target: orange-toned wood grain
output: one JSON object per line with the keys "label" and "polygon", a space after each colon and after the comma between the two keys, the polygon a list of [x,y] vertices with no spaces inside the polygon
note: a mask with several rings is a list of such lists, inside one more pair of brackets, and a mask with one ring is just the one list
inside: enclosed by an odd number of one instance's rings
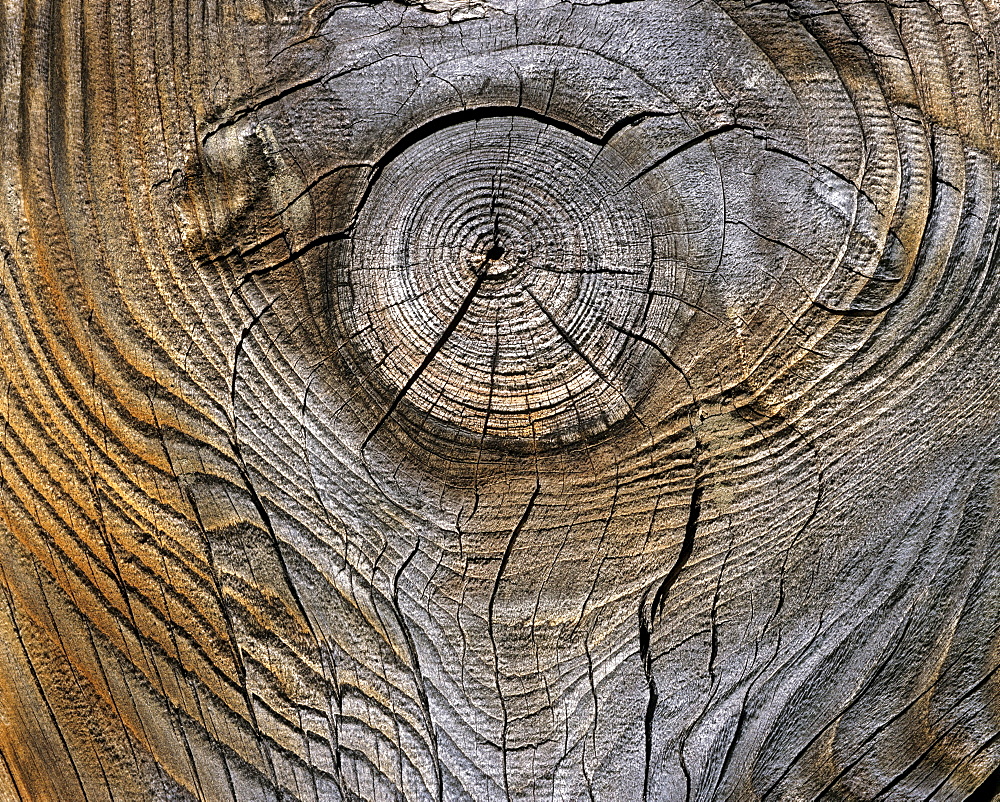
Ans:
{"label": "orange-toned wood grain", "polygon": [[998,488],[998,189],[997,9],[987,2],[469,2],[220,2],[13,0],[0,13],[0,792],[2,800],[643,800],[990,800],[1000,787]]}

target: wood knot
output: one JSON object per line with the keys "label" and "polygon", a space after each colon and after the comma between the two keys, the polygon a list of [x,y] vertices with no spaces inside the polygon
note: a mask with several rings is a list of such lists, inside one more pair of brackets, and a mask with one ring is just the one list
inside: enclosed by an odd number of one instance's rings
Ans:
{"label": "wood knot", "polygon": [[415,138],[387,162],[373,180],[350,236],[334,248],[330,288],[332,317],[343,338],[342,358],[352,382],[362,385],[379,409],[365,443],[385,429],[407,428],[478,448],[531,452],[594,437],[633,415],[651,381],[657,349],[633,332],[666,331],[675,307],[669,299],[678,263],[656,240],[656,226],[647,215],[642,185],[630,180],[635,172],[615,150],[560,125],[514,114],[458,121]]}

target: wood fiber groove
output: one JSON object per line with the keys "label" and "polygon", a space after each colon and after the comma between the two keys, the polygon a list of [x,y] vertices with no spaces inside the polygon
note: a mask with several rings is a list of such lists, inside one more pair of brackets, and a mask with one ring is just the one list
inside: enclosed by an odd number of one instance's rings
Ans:
{"label": "wood fiber groove", "polygon": [[597,0],[204,0],[5,0],[0,26],[0,802],[557,802],[986,802],[1000,795],[1000,13],[989,0]]}

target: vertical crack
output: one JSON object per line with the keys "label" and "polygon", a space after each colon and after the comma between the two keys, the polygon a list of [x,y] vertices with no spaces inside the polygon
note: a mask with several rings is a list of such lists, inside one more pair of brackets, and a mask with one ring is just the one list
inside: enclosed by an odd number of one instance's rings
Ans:
{"label": "vertical crack", "polygon": [[495,578],[487,609],[488,630],[492,648],[496,689],[501,710],[502,719],[501,726],[501,755],[504,789],[507,800],[511,801],[509,782],[507,756],[507,737],[509,724],[507,708],[503,696],[500,680],[499,656],[494,621],[494,609],[501,582],[517,539],[529,519],[541,490],[540,479],[536,477],[536,483],[525,509],[512,531]]}
{"label": "vertical crack", "polygon": [[[652,757],[653,721],[658,701],[658,691],[653,671],[651,647],[651,638],[653,623],[661,612],[667,596],[693,552],[694,542],[700,518],[704,486],[701,470],[696,456],[695,465],[696,472],[682,544],[673,566],[655,592],[648,616],[640,614],[640,653],[648,688],[648,700],[644,719],[645,757],[643,791],[643,800],[648,800]],[[648,591],[643,600],[643,609],[648,595]]]}
{"label": "vertical crack", "polygon": [[428,736],[428,740],[433,759],[436,798],[440,802],[443,798],[443,779],[440,760],[438,740],[431,713],[430,704],[423,673],[421,669],[417,647],[400,602],[400,579],[420,549],[421,539],[418,533],[417,540],[408,556],[404,560],[394,575],[392,587],[392,599],[394,615],[404,639],[412,665],[414,683],[425,720]]}

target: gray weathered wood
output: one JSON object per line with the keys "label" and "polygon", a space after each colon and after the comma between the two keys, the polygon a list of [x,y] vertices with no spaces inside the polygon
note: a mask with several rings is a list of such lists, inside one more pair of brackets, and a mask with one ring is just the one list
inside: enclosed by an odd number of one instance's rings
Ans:
{"label": "gray weathered wood", "polygon": [[6,0],[0,20],[0,388],[0,798],[15,800],[586,800],[597,801],[989,800],[1000,785],[1000,590],[998,470],[1000,139],[997,51],[1000,11],[988,0],[746,2],[437,0],[402,2]]}

